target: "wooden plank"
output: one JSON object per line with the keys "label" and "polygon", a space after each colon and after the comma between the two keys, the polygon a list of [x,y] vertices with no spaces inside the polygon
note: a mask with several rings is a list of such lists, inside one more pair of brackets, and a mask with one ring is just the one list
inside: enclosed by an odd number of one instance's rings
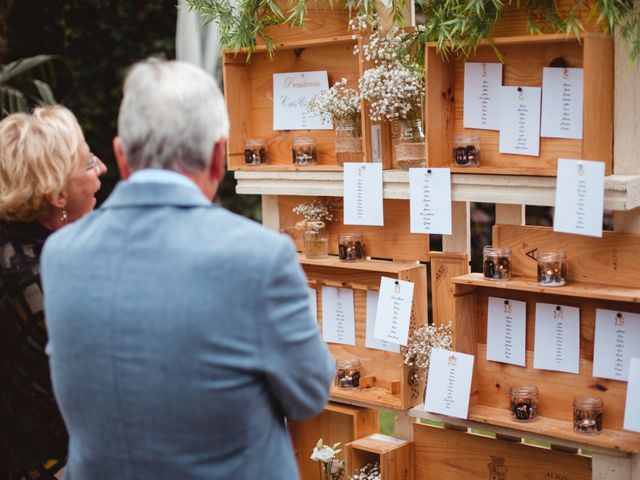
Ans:
{"label": "wooden plank", "polygon": [[495,204],[495,216],[496,214],[495,222],[496,224],[525,225],[525,213],[526,205],[522,204]]}
{"label": "wooden plank", "polygon": [[459,480],[487,478],[494,479],[557,479],[586,480],[591,478],[591,462],[589,458],[471,434],[457,431],[444,429],[416,423],[414,427],[415,457],[415,480],[427,480],[436,479]]}
{"label": "wooden plank", "polygon": [[470,254],[470,205],[468,202],[454,201],[452,204],[452,235],[443,235],[442,239],[443,243],[443,250],[446,252],[453,252]]}
{"label": "wooden plank", "polygon": [[495,225],[493,229],[493,244],[499,246],[509,246],[513,249],[512,260],[512,275],[536,278],[537,263],[533,256],[537,250],[548,250],[561,249],[566,251],[568,256],[568,269],[567,274],[569,285],[573,282],[591,283],[616,287],[639,288],[638,273],[640,269],[640,257],[637,252],[640,247],[640,234],[609,232],[604,232],[603,238],[597,238],[553,232],[552,228],[544,227]]}
{"label": "wooden plank", "polygon": [[632,476],[632,458],[628,457],[614,457],[594,452],[592,458],[592,480],[608,480],[614,478],[617,480],[631,480],[635,477]]}
{"label": "wooden plank", "polygon": [[414,453],[413,442],[390,437],[386,440],[384,435],[373,435],[356,440],[350,443],[345,447],[347,456],[347,475],[353,475],[359,469],[370,463],[378,462],[380,466],[380,478],[387,480],[414,480]]}
{"label": "wooden plank", "polygon": [[452,148],[451,141],[454,134],[454,126],[455,108],[454,91],[456,83],[454,76],[454,64],[447,62],[437,53],[436,48],[426,48],[425,68],[429,73],[426,78],[426,109],[425,116],[426,120],[427,152],[427,166],[434,166],[447,165],[452,163]]}
{"label": "wooden plank", "polygon": [[640,160],[638,152],[640,152],[640,107],[640,62],[636,61],[632,65],[629,61],[629,48],[621,42],[618,32],[615,41],[615,77],[614,134],[614,174],[640,174]]}
{"label": "wooden plank", "polygon": [[432,313],[433,323],[437,325],[446,324],[453,321],[455,314],[455,306],[454,302],[452,278],[469,273],[469,260],[467,254],[440,252],[431,252],[430,256],[431,274],[432,308]]}
{"label": "wooden plank", "polygon": [[[334,215],[335,220],[328,224],[328,231],[330,235],[329,248],[329,253],[337,255],[338,251],[337,237],[338,233],[357,232],[362,232],[365,245],[365,254],[369,257],[400,260],[427,261],[429,256],[429,235],[410,233],[409,209],[408,200],[384,200],[384,227],[346,225],[342,223],[343,215],[343,198],[327,198],[326,201],[330,202]],[[293,208],[301,203],[312,201],[315,197],[279,196],[279,208],[281,229],[294,226],[302,217],[293,213]],[[288,230],[292,235],[298,251],[303,251],[302,233]]]}
{"label": "wooden plank", "polygon": [[233,121],[226,149],[228,169],[234,167],[234,162],[231,157],[234,153],[241,154],[242,158],[240,159],[244,164],[244,154],[242,153],[244,149],[244,140],[250,137],[250,127],[251,121],[247,114],[251,109],[252,104],[250,95],[237,95],[236,92],[248,92],[250,89],[250,70],[248,65],[246,64],[244,56],[236,56],[229,54],[223,54],[223,81],[226,104],[229,116]]}
{"label": "wooden plank", "polygon": [[262,223],[265,227],[275,231],[279,231],[280,227],[278,203],[278,197],[274,195],[261,195],[261,201]]}

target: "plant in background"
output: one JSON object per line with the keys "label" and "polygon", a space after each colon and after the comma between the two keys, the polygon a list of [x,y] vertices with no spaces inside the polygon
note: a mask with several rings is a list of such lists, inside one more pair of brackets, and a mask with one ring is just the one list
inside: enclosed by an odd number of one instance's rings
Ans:
{"label": "plant in background", "polygon": [[353,475],[351,476],[349,480],[381,480],[379,463],[369,463],[360,469]]}
{"label": "plant in background", "polygon": [[340,120],[349,120],[358,121],[360,114],[360,94],[354,89],[347,87],[347,80],[343,77],[340,81],[335,83],[329,90],[323,91],[310,99],[307,107],[309,111],[317,113],[324,116],[329,120],[337,121]]}
{"label": "plant in background", "polygon": [[341,480],[344,467],[344,463],[336,458],[338,454],[342,451],[340,448],[340,442],[333,444],[333,446],[324,445],[322,439],[319,439],[310,457],[314,461],[318,462],[320,475],[320,480]]}
{"label": "plant in background", "polygon": [[427,378],[429,369],[431,352],[432,348],[439,348],[447,350],[451,350],[452,346],[452,325],[450,323],[438,325],[424,325],[414,331],[404,352],[404,363],[408,366],[413,367],[412,372],[412,381],[417,383],[419,380]]}
{"label": "plant in background", "polygon": [[54,78],[52,64],[55,56],[47,55],[38,55],[17,60],[5,65],[0,65],[0,118],[15,112],[27,112],[35,105],[52,105],[56,103],[51,87],[44,81],[35,77],[37,72],[42,78]]}

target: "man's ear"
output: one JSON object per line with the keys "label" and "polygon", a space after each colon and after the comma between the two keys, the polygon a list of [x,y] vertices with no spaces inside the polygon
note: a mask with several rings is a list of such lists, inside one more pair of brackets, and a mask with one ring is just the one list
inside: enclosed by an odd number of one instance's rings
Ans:
{"label": "man's ear", "polygon": [[218,183],[220,183],[224,176],[225,150],[225,146],[226,140],[221,138],[215,145],[212,153],[212,157],[209,172],[212,179]]}
{"label": "man's ear", "polygon": [[123,149],[122,145],[121,140],[117,135],[113,140],[113,148],[121,178],[125,181],[131,174],[131,172],[126,154]]}

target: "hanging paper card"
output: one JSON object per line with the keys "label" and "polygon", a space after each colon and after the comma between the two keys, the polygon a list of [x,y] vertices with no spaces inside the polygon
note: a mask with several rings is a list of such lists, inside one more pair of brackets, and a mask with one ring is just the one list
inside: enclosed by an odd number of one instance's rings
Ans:
{"label": "hanging paper card", "polygon": [[400,345],[381,340],[374,337],[375,324],[377,312],[379,293],[375,291],[367,290],[366,328],[366,333],[365,346],[368,348],[393,352],[398,353],[400,350]]}
{"label": "hanging paper card", "polygon": [[383,197],[382,164],[376,163],[365,163],[352,162],[344,164],[343,180],[344,210],[344,225],[367,225],[380,226],[384,225],[383,214]]}
{"label": "hanging paper card", "polygon": [[550,68],[543,68],[542,106],[541,137],[582,139],[583,115],[583,68]]}
{"label": "hanging paper card", "polygon": [[526,302],[502,298],[488,297],[487,339],[487,360],[502,362],[521,366],[525,366],[526,350]]}
{"label": "hanging paper card", "polygon": [[591,161],[558,159],[554,221],[553,229],[558,232],[571,233],[597,237],[602,237],[603,210],[604,206],[604,163]]}
{"label": "hanging paper card", "polygon": [[410,184],[410,217],[411,233],[452,234],[451,190],[450,168],[413,168],[409,170]]}
{"label": "hanging paper card", "polygon": [[376,316],[374,334],[375,338],[389,342],[402,345],[407,345],[413,297],[414,284],[411,282],[385,277],[381,277],[380,291]]}
{"label": "hanging paper card", "polygon": [[541,89],[537,87],[502,87],[500,97],[500,118],[499,153],[538,156],[540,139],[539,129],[540,125],[540,111]]}
{"label": "hanging paper card", "polygon": [[496,130],[500,128],[498,99],[502,82],[502,63],[465,63],[464,76],[464,99],[463,122],[464,128],[471,128]]}
{"label": "hanging paper card", "polygon": [[437,348],[432,348],[424,407],[426,411],[467,419],[474,360],[474,356],[462,353],[449,351]]}
{"label": "hanging paper card", "polygon": [[626,381],[628,377],[629,361],[631,357],[640,358],[640,314],[620,311],[601,309],[596,309],[596,316],[593,369],[593,376],[595,377]]}
{"label": "hanging paper card", "polygon": [[322,316],[323,338],[329,343],[337,343],[351,345],[355,345],[354,295],[352,289],[322,286]]}
{"label": "hanging paper card", "polygon": [[626,403],[623,428],[640,433],[640,358],[631,358],[629,366],[629,375],[627,389]]}
{"label": "hanging paper card", "polygon": [[313,288],[309,287],[308,289],[310,304],[310,306],[313,318],[316,323],[318,322],[318,318],[317,314],[318,312],[317,297],[317,292],[315,288]]}
{"label": "hanging paper card", "polygon": [[580,312],[579,308],[561,305],[541,303],[536,303],[535,329],[534,368],[567,372],[579,374],[580,342]]}
{"label": "hanging paper card", "polygon": [[303,130],[320,129],[329,130],[333,129],[332,123],[318,114],[308,111],[307,107],[308,101],[320,92],[328,90],[328,77],[326,71],[313,71],[309,72],[302,72],[280,73],[273,74],[273,130]]}

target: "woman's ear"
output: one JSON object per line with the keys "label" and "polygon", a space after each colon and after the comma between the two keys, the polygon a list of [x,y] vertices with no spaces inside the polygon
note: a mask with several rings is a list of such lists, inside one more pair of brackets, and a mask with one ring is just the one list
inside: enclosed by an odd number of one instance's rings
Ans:
{"label": "woman's ear", "polygon": [[121,178],[125,181],[131,174],[131,172],[126,154],[123,149],[122,145],[121,140],[117,135],[113,140],[113,148]]}
{"label": "woman's ear", "polygon": [[62,210],[66,207],[68,199],[68,195],[65,189],[57,194],[46,194],[45,199],[47,203],[54,207]]}

